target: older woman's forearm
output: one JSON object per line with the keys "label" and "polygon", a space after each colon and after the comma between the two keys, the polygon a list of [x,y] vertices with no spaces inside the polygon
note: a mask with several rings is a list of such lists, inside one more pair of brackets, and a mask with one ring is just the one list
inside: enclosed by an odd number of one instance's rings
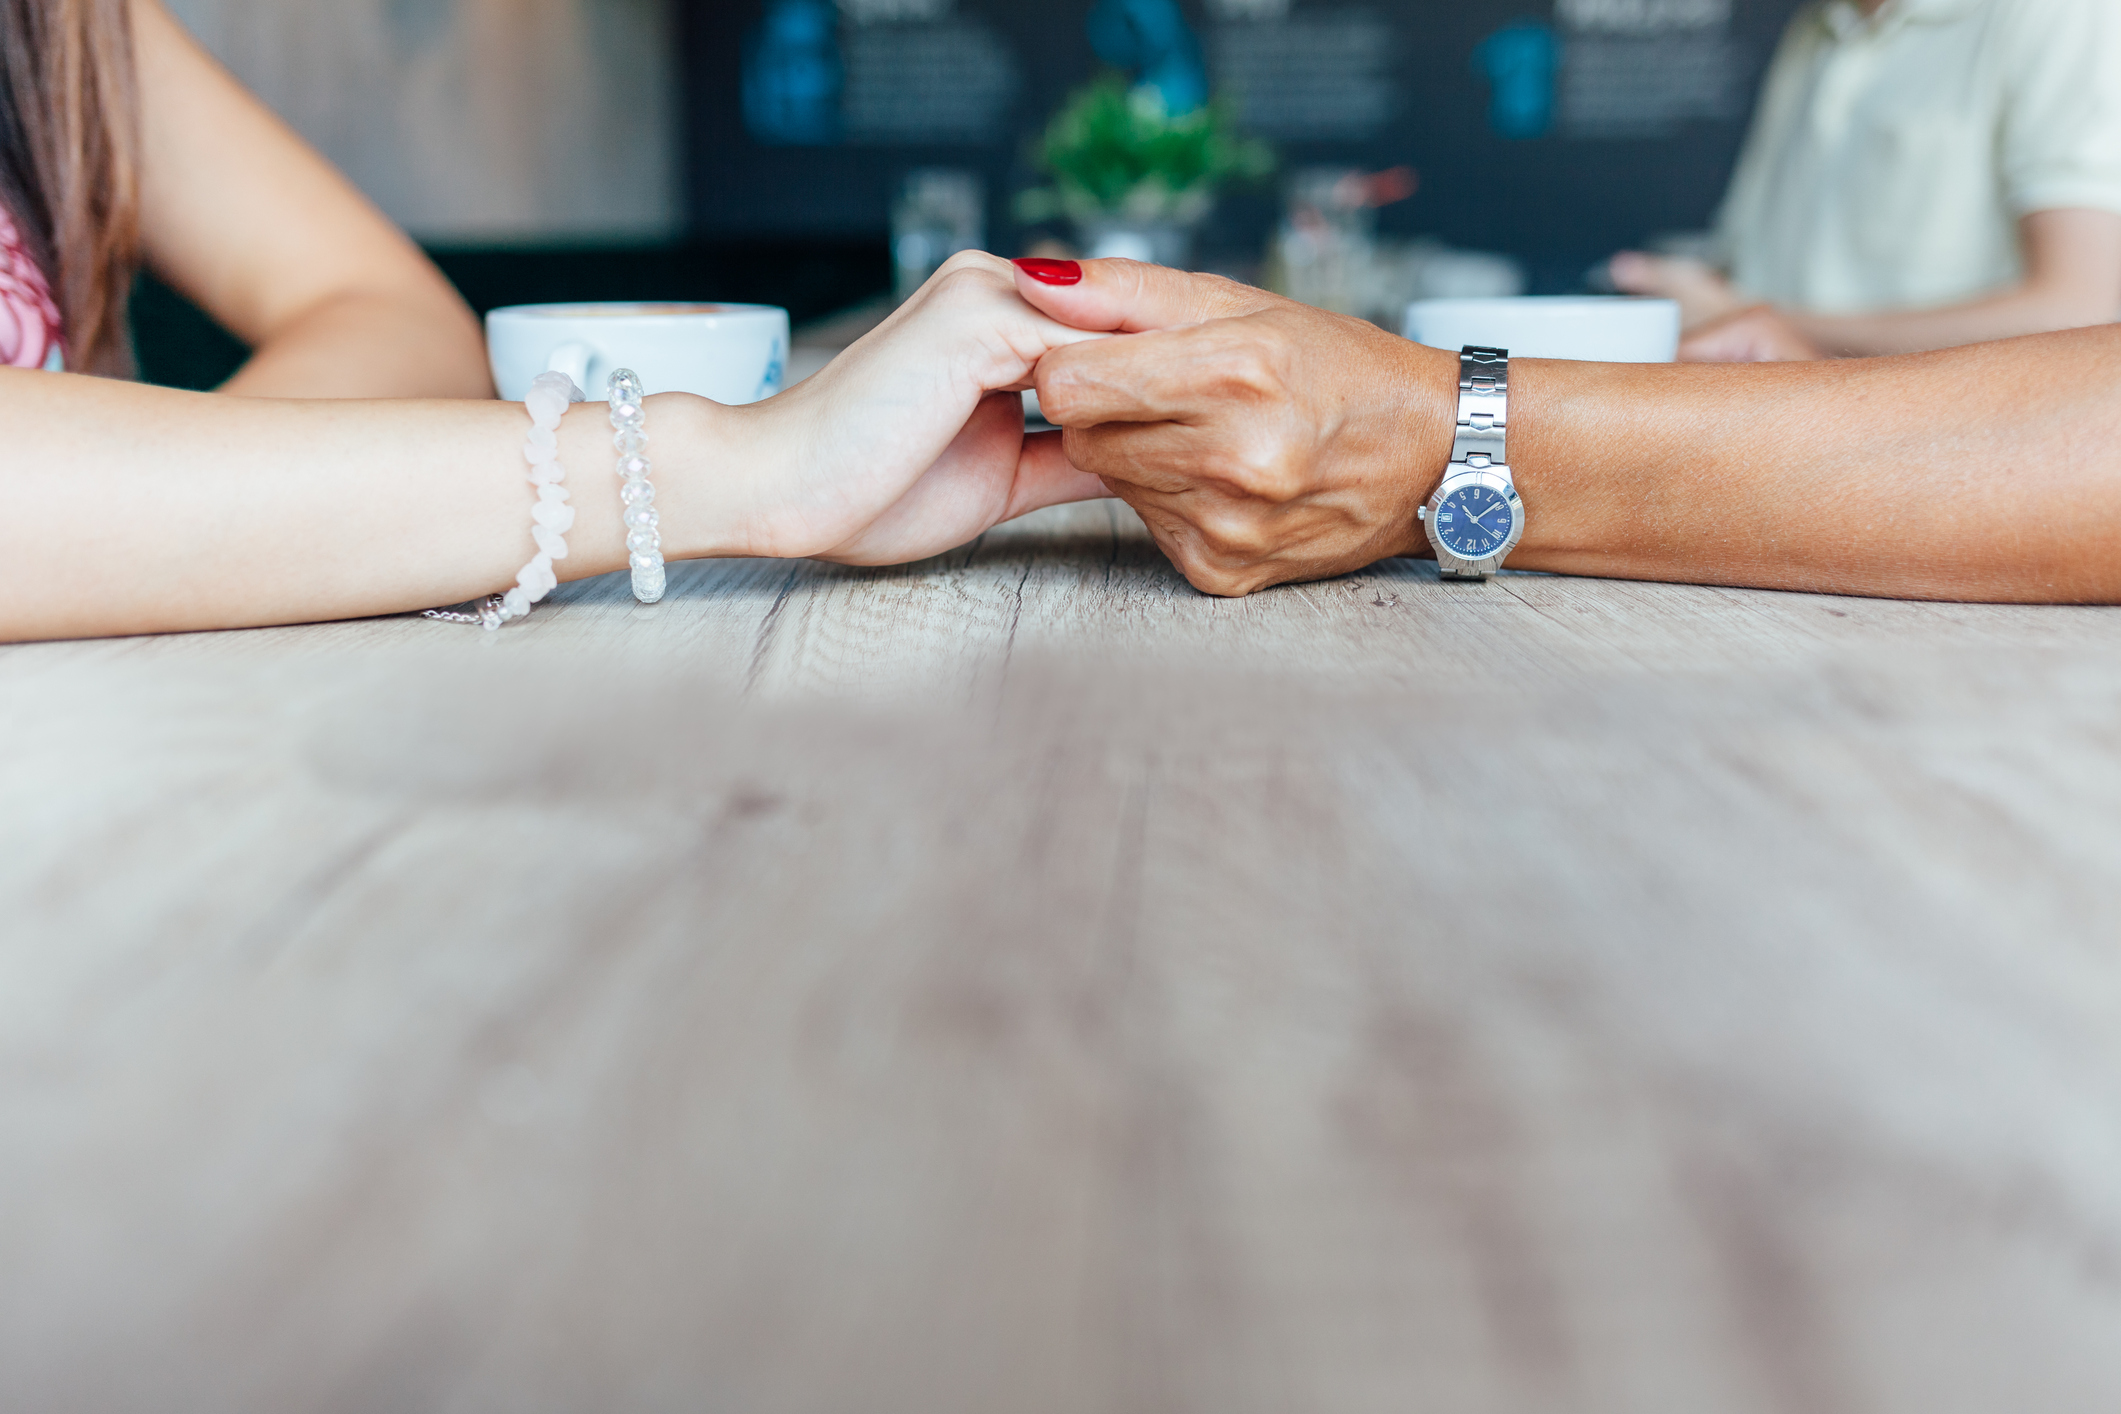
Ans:
{"label": "older woman's forearm", "polygon": [[[1920,598],[2121,603],[2121,327],[2107,326],[1900,358],[1765,365],[1628,365],[1513,359],[1508,374],[1508,455],[1525,518],[1509,567],[1595,575]],[[1117,261],[1085,261],[1057,284],[1035,269],[1018,278],[1024,297],[1079,328],[1123,330],[1129,336],[1050,352],[1038,370],[1041,407],[1067,431],[1067,455],[1134,505],[1158,543],[1193,584],[1211,594],[1243,594],[1274,583],[1333,576],[1425,547],[1417,516],[1446,473],[1460,373],[1458,355],[1392,338],[1375,327],[1231,283]]]}
{"label": "older woman's forearm", "polygon": [[1640,366],[1517,361],[1512,370],[1511,459],[1527,511],[1527,532],[1510,565],[1572,573],[1918,598],[2096,602],[2121,602],[2121,398],[2121,330],[2102,327],[1901,358],[1760,366]]}

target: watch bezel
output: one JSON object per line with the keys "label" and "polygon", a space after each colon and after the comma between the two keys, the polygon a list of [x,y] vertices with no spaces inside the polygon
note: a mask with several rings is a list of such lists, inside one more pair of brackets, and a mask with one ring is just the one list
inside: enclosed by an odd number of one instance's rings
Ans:
{"label": "watch bezel", "polygon": [[[1441,481],[1426,503],[1426,513],[1422,519],[1425,534],[1436,556],[1439,570],[1462,574],[1491,574],[1501,568],[1503,561],[1519,542],[1525,529],[1525,513],[1507,464],[1496,463],[1485,467],[1455,469]],[[1437,525],[1437,516],[1444,500],[1457,491],[1476,484],[1504,495],[1510,510],[1511,524],[1508,534],[1494,553],[1479,560],[1467,560],[1452,551],[1442,542]]]}

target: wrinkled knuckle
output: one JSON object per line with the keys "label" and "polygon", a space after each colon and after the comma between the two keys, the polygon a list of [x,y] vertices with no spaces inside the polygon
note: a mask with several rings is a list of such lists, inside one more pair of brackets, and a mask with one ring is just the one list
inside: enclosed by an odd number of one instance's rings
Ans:
{"label": "wrinkled knuckle", "polygon": [[1302,478],[1299,471],[1282,453],[1278,446],[1262,442],[1248,445],[1237,459],[1240,483],[1250,495],[1276,503],[1284,503],[1297,497],[1302,491]]}
{"label": "wrinkled knuckle", "polygon": [[1256,342],[1250,340],[1219,349],[1208,372],[1208,376],[1222,396],[1250,401],[1276,399],[1281,387],[1274,357]]}
{"label": "wrinkled knuckle", "polygon": [[1285,504],[1300,499],[1309,490],[1309,482],[1302,466],[1277,452],[1255,459],[1249,485],[1253,495],[1277,504]]}
{"label": "wrinkled knuckle", "polygon": [[1301,478],[1277,445],[1265,440],[1253,439],[1229,443],[1204,459],[1202,470],[1211,478],[1228,486],[1247,496],[1278,503],[1293,499],[1301,490]]}
{"label": "wrinkled knuckle", "polygon": [[1256,345],[1247,350],[1235,372],[1236,379],[1244,390],[1262,399],[1279,397],[1285,382],[1280,376],[1278,362],[1268,347]]}
{"label": "wrinkled knuckle", "polygon": [[1195,559],[1182,565],[1181,569],[1190,584],[1202,593],[1219,597],[1239,597],[1246,592],[1241,575],[1211,562]]}
{"label": "wrinkled knuckle", "polygon": [[1036,383],[1039,411],[1050,422],[1063,428],[1067,438],[1064,444],[1071,452],[1078,443],[1088,446],[1095,436],[1091,427],[1083,426],[1079,414],[1084,404],[1083,392],[1079,385],[1065,374],[1049,375],[1042,369]]}
{"label": "wrinkled knuckle", "polygon": [[1112,438],[1093,429],[1073,429],[1063,428],[1062,454],[1077,469],[1101,477],[1126,480],[1126,473],[1131,469],[1127,460]]}
{"label": "wrinkled knuckle", "polygon": [[1219,557],[1241,562],[1253,561],[1268,549],[1268,535],[1258,516],[1240,508],[1227,508],[1205,513],[1198,521],[1199,532],[1209,548]]}
{"label": "wrinkled knuckle", "polygon": [[1246,490],[1251,468],[1251,460],[1238,449],[1224,446],[1202,453],[1197,462],[1198,475],[1203,479],[1242,491]]}

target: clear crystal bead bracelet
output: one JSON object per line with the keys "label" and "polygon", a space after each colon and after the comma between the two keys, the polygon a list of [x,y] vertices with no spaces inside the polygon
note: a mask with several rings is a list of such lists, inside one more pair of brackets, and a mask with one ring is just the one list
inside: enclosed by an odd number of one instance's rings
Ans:
{"label": "clear crystal bead bracelet", "polygon": [[658,603],[666,588],[666,573],[659,532],[659,517],[654,505],[655,491],[650,479],[651,464],[645,453],[647,443],[642,382],[631,369],[617,369],[610,374],[607,385],[610,422],[613,428],[624,523],[634,597],[642,604]]}
{"label": "clear crystal bead bracelet", "polygon": [[576,515],[563,484],[565,471],[558,454],[557,431],[569,405],[585,398],[567,374],[549,371],[536,376],[523,403],[533,423],[523,446],[529,481],[537,487],[537,499],[532,508],[531,535],[537,551],[518,574],[516,585],[504,593],[486,597],[474,613],[437,609],[424,611],[423,617],[449,622],[474,623],[492,631],[511,618],[523,617],[558,584],[552,562],[567,557],[566,532],[572,528]]}

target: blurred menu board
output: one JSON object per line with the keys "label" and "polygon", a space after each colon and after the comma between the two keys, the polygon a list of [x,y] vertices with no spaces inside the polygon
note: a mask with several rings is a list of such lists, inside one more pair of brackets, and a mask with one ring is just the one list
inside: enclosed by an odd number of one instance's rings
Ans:
{"label": "blurred menu board", "polygon": [[1248,129],[1276,140],[1368,142],[1385,136],[1402,105],[1398,94],[1400,35],[1385,9],[1369,7],[1323,7],[1312,11],[1291,10],[1287,5],[1249,6],[1229,2],[1208,22],[1210,72],[1218,87],[1230,94]]}
{"label": "blurred menu board", "polygon": [[1014,49],[974,16],[942,16],[923,23],[881,22],[848,24],[841,39],[846,74],[841,110],[847,140],[868,144],[950,143],[983,145],[1010,121],[1021,86],[1021,73]]}
{"label": "blurred menu board", "polygon": [[1558,108],[1562,134],[1575,137],[1658,138],[1673,135],[1689,122],[1734,123],[1745,118],[1752,89],[1749,47],[1733,33],[1733,0],[1557,0],[1556,27],[1561,43]]}
{"label": "blurred menu board", "polygon": [[[1555,267],[1665,231],[1698,228],[1709,220],[1735,153],[1761,72],[1796,0],[1103,0],[1154,39],[1153,52],[1195,67],[1251,131],[1276,143],[1285,165],[1415,166],[1423,179],[1416,197],[1386,212],[1387,229],[1517,254]],[[680,8],[687,101],[689,205],[696,228],[706,234],[882,234],[895,186],[915,167],[949,166],[978,173],[989,193],[989,245],[1007,250],[1024,237],[1009,220],[1010,196],[1040,180],[1028,157],[1035,137],[1066,95],[1104,69],[1092,41],[1094,0],[692,0]],[[1204,243],[1239,248],[1261,241],[1275,209],[1272,188],[1223,200]]]}

